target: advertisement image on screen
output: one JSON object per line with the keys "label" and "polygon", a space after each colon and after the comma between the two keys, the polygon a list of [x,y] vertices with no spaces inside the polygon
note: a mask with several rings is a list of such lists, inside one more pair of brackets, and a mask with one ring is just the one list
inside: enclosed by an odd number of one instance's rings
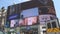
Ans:
{"label": "advertisement image on screen", "polygon": [[10,25],[10,27],[13,27],[18,26],[19,21],[17,20],[11,20]]}
{"label": "advertisement image on screen", "polygon": [[25,25],[33,25],[37,23],[37,17],[31,17],[29,18],[25,18],[24,26]]}
{"label": "advertisement image on screen", "polygon": [[47,24],[45,23],[49,20],[51,20],[51,16],[54,20],[55,18],[55,16],[53,15],[39,15],[39,21],[41,25]]}
{"label": "advertisement image on screen", "polygon": [[24,25],[24,21],[25,20],[21,19],[19,21],[19,26],[20,26]]}
{"label": "advertisement image on screen", "polygon": [[33,25],[37,23],[37,17],[30,17],[28,18],[23,19],[25,20],[21,19],[19,21],[19,25],[22,26],[23,25],[24,26],[29,25]]}
{"label": "advertisement image on screen", "polygon": [[9,16],[8,19],[9,20],[11,20],[19,18],[19,14],[13,14]]}
{"label": "advertisement image on screen", "polygon": [[22,11],[20,15],[23,15],[23,18],[27,18],[28,16],[28,18],[32,16],[38,16],[39,15],[38,10],[38,8],[37,7],[28,9]]}

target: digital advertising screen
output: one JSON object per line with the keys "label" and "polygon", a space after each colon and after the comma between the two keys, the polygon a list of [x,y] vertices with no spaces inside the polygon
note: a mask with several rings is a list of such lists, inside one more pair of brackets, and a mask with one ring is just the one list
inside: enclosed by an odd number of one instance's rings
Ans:
{"label": "digital advertising screen", "polygon": [[25,25],[24,24],[24,19],[19,19],[19,26]]}
{"label": "digital advertising screen", "polygon": [[37,17],[32,17],[28,18],[25,18],[25,25],[33,25],[37,23]]}
{"label": "digital advertising screen", "polygon": [[23,18],[32,17],[30,16],[34,17],[32,16],[38,16],[39,15],[38,11],[38,7],[34,7],[36,8],[25,9],[27,10],[22,10],[22,11],[20,15],[20,16],[23,15]]}
{"label": "digital advertising screen", "polygon": [[39,21],[41,25],[47,24],[45,23],[49,20],[57,18],[53,15],[39,15]]}
{"label": "digital advertising screen", "polygon": [[37,22],[37,17],[30,17],[28,18],[20,19],[19,22],[20,27],[21,26],[32,25],[36,24]]}
{"label": "digital advertising screen", "polygon": [[11,20],[10,23],[10,27],[15,27],[19,25],[19,20],[17,19],[15,20]]}

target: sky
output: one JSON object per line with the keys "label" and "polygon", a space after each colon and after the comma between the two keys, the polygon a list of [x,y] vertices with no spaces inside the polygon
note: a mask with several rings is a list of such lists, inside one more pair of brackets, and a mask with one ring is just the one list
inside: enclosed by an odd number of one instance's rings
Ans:
{"label": "sky", "polygon": [[[10,5],[16,4],[27,1],[29,0],[0,0],[0,8],[4,6],[7,10],[7,7]],[[53,0],[56,12],[57,17],[60,19],[60,9],[59,11],[60,7],[60,0]]]}

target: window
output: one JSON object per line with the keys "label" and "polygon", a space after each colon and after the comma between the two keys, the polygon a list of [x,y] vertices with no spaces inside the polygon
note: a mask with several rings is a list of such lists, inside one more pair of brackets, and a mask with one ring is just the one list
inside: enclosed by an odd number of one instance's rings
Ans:
{"label": "window", "polygon": [[9,14],[10,15],[11,15],[13,11],[11,10],[13,9],[11,5],[9,11],[10,9]]}
{"label": "window", "polygon": [[48,30],[50,27],[51,29],[51,24],[49,23],[47,23]]}
{"label": "window", "polygon": [[27,9],[22,11],[21,15],[23,15],[23,18],[34,16],[38,16],[38,8],[30,8],[32,9]]}
{"label": "window", "polygon": [[60,29],[60,25],[59,23],[59,27]]}
{"label": "window", "polygon": [[10,11],[9,15],[14,14],[16,11],[16,6],[14,5],[12,6],[10,6]]}
{"label": "window", "polygon": [[59,27],[60,29],[60,20],[58,21]]}
{"label": "window", "polygon": [[58,27],[56,25],[56,22],[52,22],[52,27],[54,28]]}
{"label": "window", "polygon": [[44,13],[48,13],[48,11],[49,11],[47,7],[41,7],[43,8],[39,8],[41,9],[41,13],[46,14]]}
{"label": "window", "polygon": [[43,33],[46,33],[46,31],[43,31]]}
{"label": "window", "polygon": [[45,28],[47,27],[43,27],[41,28]]}

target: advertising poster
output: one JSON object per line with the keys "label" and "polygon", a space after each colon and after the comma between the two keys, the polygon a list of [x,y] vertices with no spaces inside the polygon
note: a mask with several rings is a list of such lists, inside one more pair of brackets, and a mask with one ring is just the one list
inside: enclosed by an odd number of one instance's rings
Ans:
{"label": "advertising poster", "polygon": [[49,20],[51,20],[51,18],[55,19],[55,16],[53,15],[39,15],[39,21],[41,25],[47,24],[45,23]]}
{"label": "advertising poster", "polygon": [[37,17],[30,17],[28,18],[20,19],[19,22],[19,26],[24,26],[29,25],[33,25],[37,23]]}
{"label": "advertising poster", "polygon": [[19,22],[19,26],[25,25],[24,24],[24,19],[20,19]]}
{"label": "advertising poster", "polygon": [[18,22],[20,21],[16,20],[11,20],[10,25],[10,27],[13,27],[18,26]]}
{"label": "advertising poster", "polygon": [[28,17],[30,18],[25,18],[25,25],[33,25],[37,23],[37,17]]}

